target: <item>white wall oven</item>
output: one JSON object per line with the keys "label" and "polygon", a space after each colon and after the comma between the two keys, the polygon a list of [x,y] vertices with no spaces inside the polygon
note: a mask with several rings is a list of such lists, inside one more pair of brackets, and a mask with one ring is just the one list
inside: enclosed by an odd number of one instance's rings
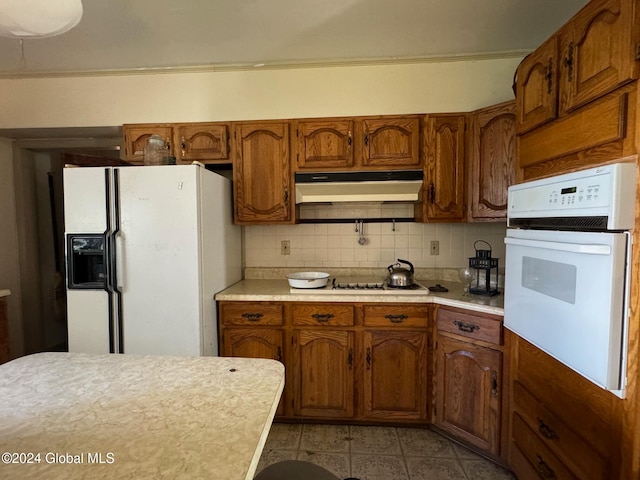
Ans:
{"label": "white wall oven", "polygon": [[623,158],[619,163],[516,185],[509,188],[508,223],[506,238],[505,303],[504,326],[601,387],[624,398],[628,320],[628,297],[630,273],[631,231],[634,224],[636,172],[636,156]]}

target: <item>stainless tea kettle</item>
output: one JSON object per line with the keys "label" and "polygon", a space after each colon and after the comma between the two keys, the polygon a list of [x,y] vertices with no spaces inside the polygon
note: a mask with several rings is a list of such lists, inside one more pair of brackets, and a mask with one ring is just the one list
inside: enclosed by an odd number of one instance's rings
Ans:
{"label": "stainless tea kettle", "polygon": [[[398,263],[388,266],[389,276],[388,274],[387,282],[390,287],[407,287],[413,284],[414,266],[406,260],[398,259]],[[400,263],[407,264],[410,268],[408,269],[400,265]]]}

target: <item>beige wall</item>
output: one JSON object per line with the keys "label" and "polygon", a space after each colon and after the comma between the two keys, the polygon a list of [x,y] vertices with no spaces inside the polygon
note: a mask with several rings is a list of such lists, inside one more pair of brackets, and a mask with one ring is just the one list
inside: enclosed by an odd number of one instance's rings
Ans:
{"label": "beige wall", "polygon": [[0,80],[0,128],[111,126],[126,123],[268,119],[375,114],[426,113],[469,111],[513,98],[511,87],[514,72],[521,58],[452,62],[432,62],[386,65],[168,74],[150,74],[91,77]]}
{"label": "beige wall", "polygon": [[14,168],[12,142],[5,139],[0,138],[0,289],[11,289],[12,295],[7,298],[8,306],[10,346],[12,356],[20,356],[23,351],[22,316],[22,303],[18,254],[18,230],[16,214],[16,205],[14,183]]}

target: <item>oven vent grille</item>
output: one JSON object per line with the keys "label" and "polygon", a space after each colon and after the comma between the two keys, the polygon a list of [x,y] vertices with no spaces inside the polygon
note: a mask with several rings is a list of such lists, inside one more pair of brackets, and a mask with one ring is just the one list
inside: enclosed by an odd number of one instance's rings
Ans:
{"label": "oven vent grille", "polygon": [[538,218],[511,218],[508,225],[514,227],[527,228],[576,231],[607,231],[608,216],[594,216],[592,217],[560,217]]}

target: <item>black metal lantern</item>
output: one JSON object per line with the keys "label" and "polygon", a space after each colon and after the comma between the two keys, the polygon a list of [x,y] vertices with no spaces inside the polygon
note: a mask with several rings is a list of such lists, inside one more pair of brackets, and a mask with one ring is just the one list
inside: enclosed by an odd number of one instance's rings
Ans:
{"label": "black metal lantern", "polygon": [[[469,267],[475,270],[475,281],[471,285],[468,293],[491,296],[499,294],[498,287],[498,258],[492,258],[491,253],[491,245],[487,242],[483,240],[479,240],[474,243],[474,248],[476,253],[475,257],[469,257]],[[487,244],[490,249],[486,250],[477,249],[476,245],[480,242]],[[494,288],[490,287],[494,284]]]}

